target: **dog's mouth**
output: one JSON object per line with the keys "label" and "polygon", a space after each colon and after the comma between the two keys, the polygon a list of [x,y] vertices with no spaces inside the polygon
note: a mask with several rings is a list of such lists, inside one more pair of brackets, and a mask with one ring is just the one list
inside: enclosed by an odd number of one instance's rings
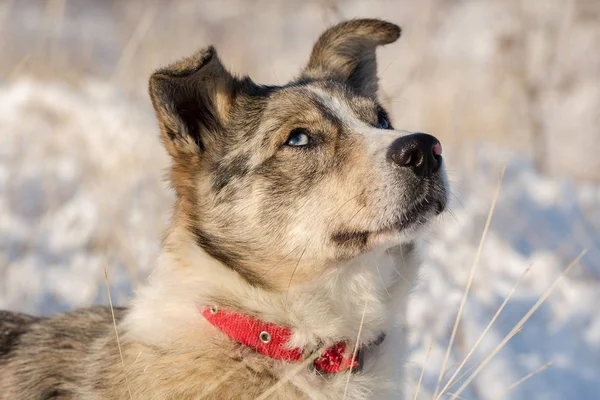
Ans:
{"label": "dog's mouth", "polygon": [[439,198],[426,198],[410,207],[406,210],[400,212],[395,220],[379,229],[374,230],[356,231],[344,231],[338,232],[332,236],[332,240],[337,244],[342,246],[361,247],[365,248],[376,246],[383,242],[392,241],[415,232],[422,226],[426,225],[436,216],[442,213],[446,208],[446,200],[443,196]]}
{"label": "dog's mouth", "polygon": [[446,209],[446,199],[441,199],[425,198],[424,200],[412,206],[406,211],[400,213],[395,221],[378,230],[372,232],[373,237],[406,233],[417,230],[420,227],[428,223],[437,215],[441,214]]}
{"label": "dog's mouth", "polygon": [[425,199],[409,208],[408,210],[399,214],[398,219],[383,230],[391,230],[402,231],[416,226],[425,224],[434,216],[441,214],[446,209],[446,200],[438,198],[425,198]]}

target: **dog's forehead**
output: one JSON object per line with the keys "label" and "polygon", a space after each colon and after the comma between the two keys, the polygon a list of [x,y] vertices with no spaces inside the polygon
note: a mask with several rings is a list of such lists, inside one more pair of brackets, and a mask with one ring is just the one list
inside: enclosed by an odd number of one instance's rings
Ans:
{"label": "dog's forehead", "polygon": [[307,83],[291,84],[280,88],[271,94],[266,111],[281,115],[303,115],[318,114],[322,117],[333,116],[341,120],[366,119],[372,119],[378,104],[372,99],[358,94],[340,82],[321,80]]}

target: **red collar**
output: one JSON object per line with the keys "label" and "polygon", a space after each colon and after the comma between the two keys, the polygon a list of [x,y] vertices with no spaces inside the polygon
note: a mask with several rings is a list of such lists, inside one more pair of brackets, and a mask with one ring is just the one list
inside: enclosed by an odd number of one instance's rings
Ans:
{"label": "red collar", "polygon": [[[286,344],[292,335],[291,329],[271,323],[262,321],[251,316],[212,307],[208,307],[200,310],[202,314],[210,323],[232,339],[254,349],[259,353],[272,358],[288,362],[300,362],[311,355],[299,348],[288,348]],[[322,352],[321,356],[315,359],[313,363],[315,369],[320,372],[333,373],[344,371],[350,369],[357,372],[362,366],[359,350],[353,360],[352,348],[347,349],[346,342],[338,342]],[[383,334],[374,344],[380,344],[384,337]]]}

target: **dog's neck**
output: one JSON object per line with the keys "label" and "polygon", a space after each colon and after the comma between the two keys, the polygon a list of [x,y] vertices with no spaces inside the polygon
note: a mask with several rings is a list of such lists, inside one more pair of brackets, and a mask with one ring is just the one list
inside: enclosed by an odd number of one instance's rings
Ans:
{"label": "dog's neck", "polygon": [[401,319],[408,293],[411,289],[417,269],[417,262],[412,245],[378,249],[351,260],[333,269],[315,283],[294,286],[282,293],[269,291],[251,286],[234,271],[221,264],[209,256],[192,241],[187,242],[179,240],[178,247],[163,251],[159,259],[159,264],[151,276],[149,286],[139,291],[125,323],[140,339],[154,344],[165,342],[165,338],[175,338],[190,330],[206,330],[209,326],[198,311],[198,307],[216,305],[252,315],[291,328],[294,333],[290,340],[290,347],[302,347],[348,340],[355,341],[361,328],[360,344],[372,342],[384,331],[390,330]]}

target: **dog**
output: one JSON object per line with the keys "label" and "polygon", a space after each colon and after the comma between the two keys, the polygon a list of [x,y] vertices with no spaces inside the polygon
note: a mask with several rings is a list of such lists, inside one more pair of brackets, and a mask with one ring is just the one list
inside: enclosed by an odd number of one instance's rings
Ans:
{"label": "dog", "polygon": [[172,160],[169,178],[176,197],[171,225],[165,235],[155,270],[128,308],[94,307],[42,318],[7,312],[0,313],[0,399],[402,399],[406,331],[402,316],[419,267],[418,238],[447,206],[448,187],[440,142],[431,135],[394,129],[378,97],[376,47],[396,42],[402,31],[393,23],[374,19],[359,19],[342,22],[325,31],[315,43],[307,64],[296,79],[283,86],[258,85],[247,77],[235,77],[224,67],[212,46],[152,74],[148,88],[160,129],[162,141]]}

